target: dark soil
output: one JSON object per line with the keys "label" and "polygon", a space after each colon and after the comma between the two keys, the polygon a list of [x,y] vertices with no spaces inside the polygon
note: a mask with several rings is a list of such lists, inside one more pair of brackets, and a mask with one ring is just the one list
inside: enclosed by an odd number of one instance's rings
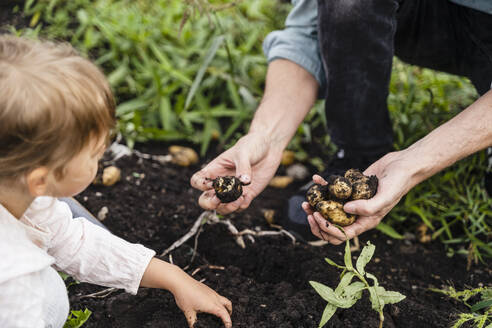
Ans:
{"label": "dark soil", "polygon": [[[240,248],[224,225],[206,225],[198,239],[197,254],[192,262],[194,238],[172,253],[173,262],[182,267],[189,266],[186,271],[190,274],[201,268],[194,276],[233,301],[234,312],[232,316],[234,327],[294,327],[317,327],[326,302],[309,286],[310,279],[336,288],[340,271],[328,265],[323,258],[328,257],[343,264],[343,245],[316,247],[303,243],[294,244],[285,236],[257,237],[254,243],[246,239],[247,249]],[[159,254],[188,231],[202,211],[197,204],[198,192],[190,187],[189,178],[200,166],[186,168],[162,164],[127,156],[116,163],[122,170],[122,181],[111,187],[91,186],[77,198],[96,214],[104,205],[108,207],[109,213],[104,223],[113,233],[130,241],[140,243],[155,250]],[[447,258],[442,243],[421,244],[414,240],[393,240],[374,230],[361,235],[362,244],[368,240],[376,245],[375,256],[366,269],[377,276],[382,287],[402,293],[408,297],[403,302],[385,307],[385,327],[449,327],[456,314],[468,310],[465,306],[437,293],[431,292],[428,288],[452,285],[459,290],[468,287],[490,282],[491,270],[482,264],[466,271],[466,258],[460,257]],[[72,309],[89,308],[93,313],[85,327],[186,327],[186,321],[169,292],[142,288],[136,297],[119,291],[105,298],[81,298],[81,296],[102,290],[102,287],[82,283],[69,288]],[[268,188],[243,213],[227,215],[240,230],[246,228],[266,230],[275,230],[266,223],[261,211],[266,208],[281,211],[283,201],[297,189],[299,183],[283,190]],[[378,314],[372,310],[367,294],[351,309],[338,310],[326,327],[378,327]],[[221,327],[220,320],[208,314],[200,314],[196,327]],[[167,146],[146,144],[143,151],[166,154]],[[206,265],[221,266],[225,269],[210,268]],[[360,253],[355,251],[354,258]]]}

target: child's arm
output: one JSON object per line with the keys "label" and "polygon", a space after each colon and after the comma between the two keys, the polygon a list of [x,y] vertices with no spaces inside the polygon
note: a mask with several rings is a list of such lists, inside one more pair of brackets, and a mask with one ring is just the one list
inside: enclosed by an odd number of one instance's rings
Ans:
{"label": "child's arm", "polygon": [[166,289],[173,293],[176,303],[185,315],[190,327],[192,327],[196,320],[196,316],[198,312],[205,312],[213,314],[221,318],[226,328],[232,327],[232,322],[230,316],[232,312],[232,303],[226,298],[221,296],[207,286],[195,280],[178,267],[156,258],[152,258],[145,272],[141,281],[140,286],[145,287]]}
{"label": "child's arm", "polygon": [[136,294],[139,287],[150,287],[166,289],[172,292],[178,305],[185,313],[187,319],[190,323],[195,321],[197,312],[208,312],[221,317],[227,327],[231,327],[231,319],[226,309],[230,309],[230,302],[217,294],[209,288],[193,279],[178,267],[154,258],[155,252],[141,245],[130,243],[112,234],[108,231],[82,218],[73,219],[67,204],[50,197],[38,197],[25,215],[37,226],[49,232],[49,238],[48,253],[56,259],[55,266],[80,281],[111,287],[122,288],[132,294]]}

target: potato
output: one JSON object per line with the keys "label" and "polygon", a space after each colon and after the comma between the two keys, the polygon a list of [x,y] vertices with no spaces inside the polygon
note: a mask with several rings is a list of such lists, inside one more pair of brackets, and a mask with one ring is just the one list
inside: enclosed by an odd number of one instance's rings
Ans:
{"label": "potato", "polygon": [[242,187],[244,184],[237,178],[233,176],[222,176],[212,180],[213,182],[213,187],[217,196],[221,201],[223,203],[228,203],[232,202],[236,200],[241,196],[243,191]]}
{"label": "potato", "polygon": [[306,194],[306,197],[311,207],[315,208],[318,202],[326,199],[327,188],[326,187],[319,184],[315,184],[309,188]]}
{"label": "potato", "polygon": [[366,176],[365,176],[357,169],[350,169],[345,172],[344,177],[348,179],[352,184],[361,180],[366,180]]}
{"label": "potato", "polygon": [[177,165],[186,167],[187,166],[195,164],[199,161],[199,159],[198,155],[193,149],[186,147],[175,145],[173,145],[168,148],[169,153],[173,156],[171,162]]}
{"label": "potato", "polygon": [[121,171],[118,167],[114,166],[109,166],[105,168],[104,169],[102,175],[102,184],[106,186],[111,186],[113,185],[121,179]]}
{"label": "potato", "polygon": [[340,176],[333,175],[328,178],[328,189],[333,198],[335,198],[341,200],[347,199],[351,196],[352,192],[352,184],[347,178]]}
{"label": "potato", "polygon": [[332,223],[342,226],[347,226],[351,224],[355,221],[355,215],[346,213],[344,212],[342,203],[332,200],[328,200],[326,201],[322,201],[318,202],[316,206],[316,210],[326,219]]}
{"label": "potato", "polygon": [[355,220],[357,216],[343,212],[343,207],[344,203],[353,200],[364,199],[368,199],[373,197],[377,191],[378,185],[378,180],[376,176],[366,176],[357,169],[348,169],[343,176],[335,175],[330,176],[327,180],[327,185],[323,186],[318,184],[313,185],[307,192],[306,196],[307,200],[312,208],[317,211],[326,219],[335,224],[342,226],[346,226],[352,224]]}
{"label": "potato", "polygon": [[365,179],[361,180],[360,180],[352,185],[353,191],[351,196],[351,200],[365,199],[369,199],[373,197],[375,194],[377,190],[378,185],[378,181],[376,176],[371,176],[369,177],[365,177]]}

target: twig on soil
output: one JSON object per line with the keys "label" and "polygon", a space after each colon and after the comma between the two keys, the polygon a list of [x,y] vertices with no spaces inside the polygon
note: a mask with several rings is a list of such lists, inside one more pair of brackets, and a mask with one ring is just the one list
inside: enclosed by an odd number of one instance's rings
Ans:
{"label": "twig on soil", "polygon": [[187,233],[178,240],[176,241],[169,247],[160,255],[162,257],[166,255],[175,249],[179,247],[189,239],[195,235],[202,224],[207,220],[211,213],[210,211],[205,211],[197,219],[188,233]]}
{"label": "twig on soil", "polygon": [[216,265],[205,264],[195,269],[191,274],[192,277],[200,271],[204,269],[221,270],[225,270],[225,268],[224,266],[220,266]]}
{"label": "twig on soil", "polygon": [[108,296],[119,289],[115,288],[108,288],[101,291],[94,293],[86,295],[80,296],[79,299],[88,298],[104,298]]}
{"label": "twig on soil", "polygon": [[238,235],[241,236],[245,235],[258,237],[265,236],[285,235],[289,237],[292,241],[293,244],[295,244],[296,240],[294,236],[290,233],[282,229],[278,231],[254,231],[250,229],[245,229],[240,232],[238,232]]}
{"label": "twig on soil", "polygon": [[203,225],[204,224],[200,225],[198,230],[195,236],[195,241],[193,250],[193,254],[189,264],[190,265],[192,264],[195,258],[197,253],[198,239],[198,238],[200,234],[203,229]]}

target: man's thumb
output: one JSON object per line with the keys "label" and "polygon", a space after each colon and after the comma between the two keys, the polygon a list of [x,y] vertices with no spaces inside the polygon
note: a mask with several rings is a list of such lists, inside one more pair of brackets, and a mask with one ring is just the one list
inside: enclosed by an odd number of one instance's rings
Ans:
{"label": "man's thumb", "polygon": [[236,172],[236,177],[238,177],[242,183],[247,184],[251,183],[251,164],[249,158],[249,156],[243,154],[239,154],[238,158],[235,160]]}

